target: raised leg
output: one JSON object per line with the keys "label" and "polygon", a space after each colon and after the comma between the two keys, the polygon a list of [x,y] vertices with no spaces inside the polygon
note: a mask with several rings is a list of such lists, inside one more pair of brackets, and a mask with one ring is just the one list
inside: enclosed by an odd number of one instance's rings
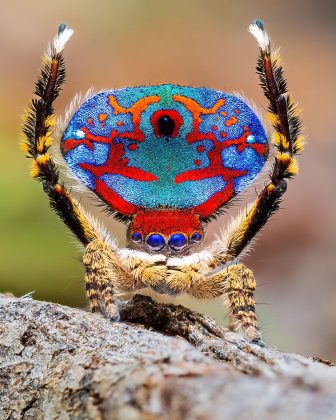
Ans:
{"label": "raised leg", "polygon": [[273,168],[270,174],[270,181],[259,194],[255,202],[243,213],[233,223],[222,239],[218,241],[215,254],[221,264],[233,261],[241,255],[244,250],[251,242],[255,236],[265,224],[274,212],[278,210],[281,199],[287,187],[287,179],[291,178],[298,173],[298,165],[294,156],[303,150],[304,144],[304,137],[300,135],[301,127],[300,109],[294,103],[291,96],[288,92],[286,82],[278,53],[276,51],[272,51],[268,34],[264,31],[263,21],[257,21],[250,26],[250,31],[259,44],[260,52],[257,65],[257,70],[263,91],[269,103],[269,108],[268,118],[274,129],[273,143],[277,150],[274,160]]}
{"label": "raised leg", "polygon": [[107,313],[110,318],[118,319],[115,297],[115,287],[122,273],[124,290],[134,288],[134,280],[128,273],[123,271],[115,254],[117,247],[105,232],[97,224],[94,219],[88,216],[59,180],[59,174],[55,164],[48,152],[51,146],[56,119],[54,115],[53,104],[58,96],[65,78],[65,68],[63,58],[63,48],[73,33],[72,29],[64,25],[60,25],[58,32],[43,58],[43,65],[40,76],[36,84],[35,97],[31,102],[24,116],[25,122],[22,130],[24,135],[21,145],[27,157],[32,159],[31,176],[41,182],[50,202],[51,206],[72,232],[86,248],[84,259],[87,294],[93,311]]}
{"label": "raised leg", "polygon": [[65,25],[60,25],[58,32],[43,57],[43,64],[41,72],[36,84],[35,92],[36,98],[32,99],[24,115],[24,124],[22,131],[24,136],[21,146],[27,157],[32,159],[31,176],[41,182],[44,190],[48,197],[52,208],[80,241],[84,245],[97,238],[94,228],[82,210],[59,180],[59,174],[55,164],[48,152],[51,146],[56,122],[53,106],[55,100],[58,96],[65,79],[65,67],[63,57],[63,48],[73,33],[72,29]]}

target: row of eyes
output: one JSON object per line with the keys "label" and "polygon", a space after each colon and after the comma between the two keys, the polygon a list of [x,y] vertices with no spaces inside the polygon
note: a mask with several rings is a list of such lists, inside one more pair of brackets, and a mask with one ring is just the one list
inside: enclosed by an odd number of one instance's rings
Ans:
{"label": "row of eyes", "polygon": [[[150,250],[155,251],[160,251],[165,247],[166,243],[166,239],[162,234],[158,233],[151,233],[144,239],[139,232],[134,232],[131,236],[131,240],[135,243],[140,243],[144,240]],[[187,246],[188,242],[188,236],[183,233],[174,233],[169,237],[168,241],[168,245],[172,250],[177,251],[181,251]],[[202,235],[198,232],[194,232],[191,236],[189,240],[192,243],[197,243],[201,241]]]}

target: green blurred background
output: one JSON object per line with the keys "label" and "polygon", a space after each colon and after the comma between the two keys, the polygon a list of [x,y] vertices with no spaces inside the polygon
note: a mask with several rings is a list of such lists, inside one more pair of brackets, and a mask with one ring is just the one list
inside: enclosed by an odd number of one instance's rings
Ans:
{"label": "green blurred background", "polygon": [[[336,211],[335,186],[335,73],[336,14],[334,1],[231,1],[221,0],[165,1],[155,0],[37,1],[12,1],[2,5],[0,17],[0,46],[1,54],[0,77],[0,139],[1,145],[0,186],[0,291],[14,293],[17,297],[33,290],[35,298],[81,307],[86,305],[80,255],[74,240],[50,209],[40,185],[28,177],[28,162],[17,148],[21,114],[30,97],[39,68],[41,55],[60,22],[66,22],[75,29],[75,35],[66,49],[68,76],[64,92],[56,106],[58,115],[62,115],[66,106],[78,91],[84,92],[92,85],[97,89],[169,82],[210,87],[226,91],[238,91],[253,99],[262,110],[266,106],[254,70],[258,47],[245,29],[255,17],[264,18],[270,35],[281,51],[290,88],[303,108],[305,131],[309,141],[306,150],[300,158],[300,176],[291,183],[280,212],[268,224],[251,255],[245,261],[255,272],[259,286],[257,292],[258,309],[266,341],[283,349],[336,360],[336,288],[335,275],[336,225],[334,219]],[[183,302],[224,321],[221,301],[201,303],[180,297],[177,302]],[[211,225],[209,238],[229,220],[227,215]],[[107,224],[122,239],[125,230],[108,219]],[[252,191],[245,200],[252,200],[256,194]],[[96,211],[89,202],[89,210]]]}

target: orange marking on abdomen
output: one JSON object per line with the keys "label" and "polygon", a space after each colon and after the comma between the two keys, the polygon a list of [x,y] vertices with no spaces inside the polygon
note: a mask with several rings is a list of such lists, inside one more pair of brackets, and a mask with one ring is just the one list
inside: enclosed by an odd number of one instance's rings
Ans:
{"label": "orange marking on abdomen", "polygon": [[117,126],[123,126],[124,124],[124,122],[122,121],[118,121],[117,124]]}
{"label": "orange marking on abdomen", "polygon": [[90,117],[86,119],[88,120],[87,121],[90,126],[94,126],[94,123],[92,118]]}
{"label": "orange marking on abdomen", "polygon": [[181,95],[173,95],[173,99],[177,102],[179,102],[183,104],[189,111],[193,112],[197,115],[196,119],[201,114],[215,114],[218,110],[220,107],[224,105],[226,101],[224,99],[220,99],[210,108],[205,108],[203,107],[193,99],[185,97]]}
{"label": "orange marking on abdomen", "polygon": [[221,115],[225,117],[227,116],[227,112],[223,111],[221,111]]}
{"label": "orange marking on abdomen", "polygon": [[98,118],[100,122],[104,122],[107,118],[107,114],[103,113],[102,113],[98,115]]}
{"label": "orange marking on abdomen", "polygon": [[230,117],[225,123],[225,124],[228,128],[229,127],[236,124],[238,121],[238,119],[234,116]]}
{"label": "orange marking on abdomen", "polygon": [[114,110],[115,114],[120,114],[130,113],[134,115],[134,117],[140,117],[141,112],[145,109],[151,104],[160,101],[160,97],[158,96],[148,96],[140,99],[136,102],[129,108],[126,108],[119,105],[116,99],[113,95],[109,95],[109,103],[113,110]]}
{"label": "orange marking on abdomen", "polygon": [[141,142],[145,139],[145,135],[140,128],[140,122],[142,113],[149,105],[160,101],[160,96],[150,96],[144,97],[135,102],[130,108],[126,108],[119,105],[115,96],[109,95],[108,97],[110,105],[116,115],[120,114],[124,114],[131,113],[132,117],[132,121],[134,125],[134,128],[132,132],[125,132],[120,135],[120,137],[127,138]]}

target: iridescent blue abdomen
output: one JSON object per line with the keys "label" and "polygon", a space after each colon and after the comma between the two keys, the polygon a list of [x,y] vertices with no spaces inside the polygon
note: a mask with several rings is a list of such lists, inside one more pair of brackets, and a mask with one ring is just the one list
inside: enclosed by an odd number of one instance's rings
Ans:
{"label": "iridescent blue abdomen", "polygon": [[251,183],[264,165],[268,152],[267,137],[259,119],[243,100],[238,97],[210,89],[186,87],[171,85],[161,85],[103,91],[88,99],[73,116],[62,138],[62,149],[66,163],[80,180],[120,214],[127,215],[134,214],[140,209],[152,209],[164,207],[179,209],[193,209],[202,217],[208,217]]}

